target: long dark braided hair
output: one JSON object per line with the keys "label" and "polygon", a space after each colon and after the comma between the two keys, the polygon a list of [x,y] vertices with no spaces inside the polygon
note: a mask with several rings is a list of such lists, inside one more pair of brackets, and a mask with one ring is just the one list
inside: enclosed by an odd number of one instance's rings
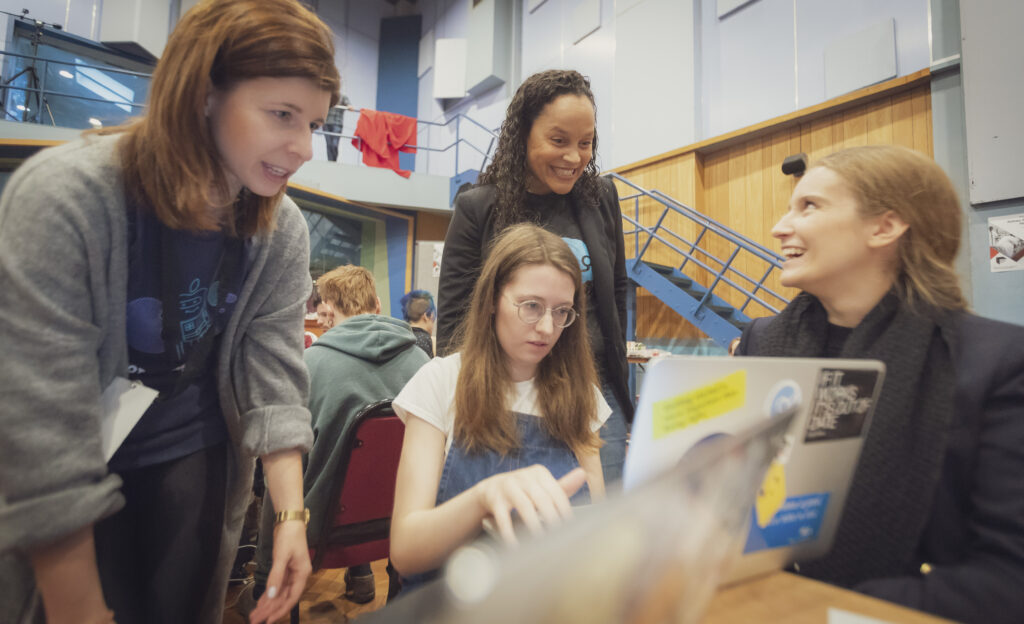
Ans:
{"label": "long dark braided hair", "polygon": [[[479,184],[494,184],[497,190],[495,210],[496,232],[508,226],[528,219],[530,215],[524,214],[528,170],[527,153],[527,142],[534,122],[546,105],[565,94],[585,96],[594,107],[596,119],[596,106],[589,79],[574,70],[550,70],[531,75],[519,87],[507,109],[506,117],[502,124],[494,158],[479,178]],[[597,167],[596,163],[598,140],[595,126],[591,158],[568,195],[579,206],[597,205],[598,200]]]}

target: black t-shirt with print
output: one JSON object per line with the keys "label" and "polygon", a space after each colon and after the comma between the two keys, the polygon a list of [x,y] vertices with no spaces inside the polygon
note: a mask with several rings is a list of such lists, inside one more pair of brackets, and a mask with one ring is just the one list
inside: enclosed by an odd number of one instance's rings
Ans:
{"label": "black t-shirt with print", "polygon": [[598,321],[593,275],[588,247],[582,239],[582,233],[572,205],[567,195],[550,194],[538,195],[528,193],[526,202],[527,214],[536,223],[545,229],[563,238],[577,257],[582,274],[583,287],[585,291],[587,306],[586,313],[588,334],[598,374],[603,378],[604,340]]}
{"label": "black t-shirt with print", "polygon": [[[225,250],[225,237],[221,232],[197,233],[166,229],[148,210],[132,214],[134,224],[129,252],[129,270],[126,323],[130,377],[163,394],[151,405],[110,461],[112,470],[133,469],[170,461],[222,442],[228,437],[221,411],[215,370],[220,336],[233,310],[241,282],[241,269],[228,278],[228,292],[218,309],[219,289],[224,286],[216,281],[218,265]],[[172,395],[186,360],[199,341],[212,330],[216,341],[192,381]],[[176,331],[165,337],[163,314],[164,270],[171,271],[170,291],[176,295]],[[161,252],[164,242],[171,244],[169,254]],[[164,268],[165,258],[172,266]]]}

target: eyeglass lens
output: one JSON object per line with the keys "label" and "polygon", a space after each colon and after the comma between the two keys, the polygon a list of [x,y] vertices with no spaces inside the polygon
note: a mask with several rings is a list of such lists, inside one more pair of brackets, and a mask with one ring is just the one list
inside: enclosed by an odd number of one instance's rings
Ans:
{"label": "eyeglass lens", "polygon": [[[537,301],[524,301],[516,305],[519,317],[524,323],[533,324],[538,323],[548,309]],[[569,326],[575,321],[577,314],[573,308],[565,307],[551,309],[552,320],[555,325],[563,328]]]}

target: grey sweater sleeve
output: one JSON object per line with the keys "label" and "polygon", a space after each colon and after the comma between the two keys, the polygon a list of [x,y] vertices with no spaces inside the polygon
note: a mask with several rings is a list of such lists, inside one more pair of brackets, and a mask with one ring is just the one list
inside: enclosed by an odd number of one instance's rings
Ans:
{"label": "grey sweater sleeve", "polygon": [[257,240],[254,259],[240,299],[244,306],[243,312],[227,330],[233,336],[230,361],[221,361],[220,375],[230,374],[231,384],[222,384],[221,400],[231,426],[231,405],[239,417],[239,437],[243,451],[251,455],[264,455],[275,451],[296,448],[305,452],[312,445],[312,431],[307,407],[309,390],[308,372],[303,361],[305,304],[313,287],[309,272],[309,236],[306,224],[294,202],[285,196],[280,208],[276,227],[272,234]]}
{"label": "grey sweater sleeve", "polygon": [[110,154],[82,142],[46,151],[23,164],[7,183],[0,205],[0,437],[0,552],[49,542],[110,514],[123,506],[118,477],[109,474],[100,447],[99,428],[101,381],[114,367],[103,361],[110,319],[104,317],[105,303],[116,289],[116,270],[110,262],[113,231],[124,232],[113,225],[107,208],[123,199],[103,196],[120,186],[118,173],[110,168]]}

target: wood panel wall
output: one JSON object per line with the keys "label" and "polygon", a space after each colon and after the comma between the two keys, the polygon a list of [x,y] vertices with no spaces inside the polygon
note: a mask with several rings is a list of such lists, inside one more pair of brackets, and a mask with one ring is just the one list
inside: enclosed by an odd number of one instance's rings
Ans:
{"label": "wood panel wall", "polygon": [[444,241],[451,218],[451,214],[438,214],[423,212],[419,212],[416,217],[415,236],[415,241]]}
{"label": "wood panel wall", "polygon": [[[842,148],[870,144],[898,144],[932,155],[932,132],[929,73],[925,70],[853,93],[798,112],[619,169],[617,172],[645,189],[657,189],[737,231],[770,250],[779,251],[770,230],[788,209],[788,200],[797,180],[781,173],[781,162],[789,155],[805,152],[812,165],[817,159]],[[681,339],[700,337],[702,333],[641,288],[637,298],[637,334],[638,338]],[[742,249],[732,263],[740,272],[760,278],[770,266],[765,261]],[[724,239],[706,233],[699,247],[721,260],[727,260],[735,246]],[[660,242],[653,242],[648,260],[678,266],[684,258]],[[693,222],[674,214],[664,220],[673,231],[692,242],[698,230]],[[662,205],[647,198],[639,203],[640,223],[652,227],[662,213]],[[735,305],[743,305],[748,297],[737,290],[716,288],[715,292]],[[776,270],[764,285],[788,299],[797,291],[780,286]],[[754,317],[769,315],[773,310],[751,301],[745,312]],[[685,271],[707,286],[712,278],[706,271]],[[622,201],[623,215],[634,216],[637,201]],[[782,302],[766,293],[759,292],[767,304],[781,308]],[[626,235],[627,258],[635,247],[634,238]],[[620,197],[636,192],[619,183]],[[631,230],[630,224],[624,220],[624,230]]]}

